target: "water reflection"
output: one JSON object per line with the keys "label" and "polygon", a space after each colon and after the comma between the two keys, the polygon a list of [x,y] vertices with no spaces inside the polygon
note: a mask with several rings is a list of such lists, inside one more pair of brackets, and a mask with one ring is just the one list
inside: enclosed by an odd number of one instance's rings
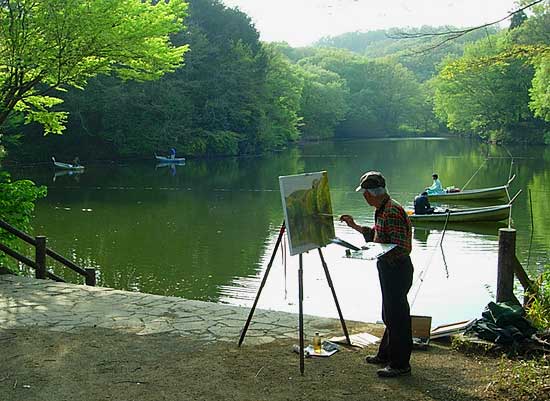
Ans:
{"label": "water reflection", "polygon": [[422,243],[424,245],[428,244],[427,243],[428,237],[430,233],[430,229],[422,227],[414,227],[413,230],[413,239],[418,242]]}
{"label": "water reflection", "polygon": [[185,165],[185,161],[180,161],[176,162],[162,163],[157,163],[155,167],[156,169],[160,169],[167,168],[171,175],[174,176],[177,174],[177,166],[183,166]]}
{"label": "water reflection", "polygon": [[[446,230],[447,232],[452,231],[456,231],[466,233],[474,233],[488,238],[491,236],[498,236],[498,229],[507,227],[507,224],[500,222],[476,222],[474,223],[448,223]],[[434,223],[424,222],[420,224],[416,224],[413,228],[413,238],[425,243],[430,232],[441,233],[445,223]]]}
{"label": "water reflection", "polygon": [[80,175],[84,173],[84,170],[56,170],[51,181],[55,183],[58,178],[61,177],[66,176],[71,177],[75,180],[74,181],[78,182],[80,178]]}

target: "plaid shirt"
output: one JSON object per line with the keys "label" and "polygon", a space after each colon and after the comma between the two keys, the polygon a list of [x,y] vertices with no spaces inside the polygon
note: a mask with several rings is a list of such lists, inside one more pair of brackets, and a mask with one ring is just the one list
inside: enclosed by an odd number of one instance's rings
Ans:
{"label": "plaid shirt", "polygon": [[375,212],[374,238],[369,238],[365,235],[365,239],[380,243],[387,243],[399,245],[383,257],[386,259],[392,259],[409,255],[411,251],[411,241],[412,233],[410,220],[407,214],[401,205],[389,197],[386,202]]}

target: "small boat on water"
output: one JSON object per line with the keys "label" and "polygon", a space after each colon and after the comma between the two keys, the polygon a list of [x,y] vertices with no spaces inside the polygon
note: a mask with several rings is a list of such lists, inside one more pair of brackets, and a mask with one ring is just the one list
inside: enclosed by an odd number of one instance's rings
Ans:
{"label": "small boat on water", "polygon": [[413,224],[425,222],[446,222],[448,217],[448,223],[455,223],[501,221],[506,219],[509,217],[512,204],[508,202],[508,204],[475,208],[455,209],[449,209],[446,211],[435,212],[430,214],[412,214],[408,216]]}
{"label": "small boat on water", "polygon": [[504,185],[495,187],[465,190],[461,190],[454,192],[448,192],[440,194],[428,195],[428,199],[431,201],[443,201],[447,202],[467,200],[476,200],[497,199],[504,198],[509,196],[508,190],[510,183],[514,180],[515,176],[514,176]]}
{"label": "small boat on water", "polygon": [[168,157],[155,155],[156,160],[160,163],[165,164],[163,163],[170,164],[174,163],[177,164],[184,164],[186,159],[184,158]]}
{"label": "small boat on water", "polygon": [[185,161],[178,161],[176,162],[169,162],[171,163],[161,162],[157,163],[155,167],[158,168],[170,167],[181,166],[185,166]]}
{"label": "small boat on water", "polygon": [[176,155],[176,149],[171,147],[170,151],[170,155],[168,156],[159,156],[155,154],[155,156],[156,160],[160,163],[176,163],[178,164],[185,163],[185,158],[177,158]]}
{"label": "small boat on water", "polygon": [[69,170],[84,170],[84,166],[80,165],[73,164],[60,162],[56,161],[54,157],[52,157],[52,161],[53,161],[55,167],[60,169]]}

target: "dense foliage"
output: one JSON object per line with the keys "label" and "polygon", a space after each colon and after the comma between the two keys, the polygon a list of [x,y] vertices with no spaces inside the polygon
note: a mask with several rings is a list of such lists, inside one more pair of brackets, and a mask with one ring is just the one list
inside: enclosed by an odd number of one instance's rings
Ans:
{"label": "dense foliage", "polygon": [[541,331],[550,330],[550,268],[546,267],[546,268],[536,281],[536,293],[531,296],[527,309],[526,308],[527,315],[531,322]]}
{"label": "dense foliage", "polygon": [[[173,147],[182,155],[231,155],[256,153],[282,148],[293,141],[329,138],[336,136],[369,136],[394,135],[400,132],[431,133],[440,129],[432,112],[431,89],[395,58],[374,60],[348,51],[319,48],[293,49],[284,44],[265,44],[260,42],[258,33],[247,15],[236,9],[227,8],[218,0],[190,0],[185,29],[171,37],[176,49],[189,47],[185,65],[155,81],[149,82],[127,82],[113,75],[91,78],[83,89],[71,89],[63,96],[64,104],[56,108],[57,113],[69,113],[69,135],[43,137],[42,128],[29,126],[19,144],[13,140],[8,145],[12,159],[48,160],[52,154],[61,159],[71,159],[77,154],[83,159],[147,158]],[[17,135],[22,129],[8,131]]]}
{"label": "dense foliage", "polygon": [[71,116],[69,123],[72,134],[64,138],[40,139],[40,132],[31,133],[32,141],[42,141],[45,145],[35,157],[43,159],[57,151],[68,156],[77,153],[83,158],[106,158],[151,157],[154,152],[165,152],[173,146],[182,155],[229,155],[260,152],[281,147],[298,138],[299,109],[302,86],[302,79],[287,60],[268,46],[260,43],[258,34],[247,15],[235,9],[227,9],[219,0],[194,0],[190,2],[187,29],[172,38],[174,43],[190,47],[185,66],[157,81],[144,83],[125,82],[113,77],[99,77],[91,81],[84,91],[71,91],[64,97]]}
{"label": "dense foliage", "polygon": [[437,36],[430,35],[459,29],[451,26],[439,27],[424,26],[420,28],[402,29],[395,28],[384,30],[378,30],[366,32],[352,32],[333,37],[326,37],[319,40],[316,45],[320,47],[339,48],[346,49],[371,59],[382,58],[390,58],[401,64],[411,71],[421,81],[428,80],[436,74],[438,64],[446,57],[450,55],[458,57],[462,55],[465,44],[473,42],[495,33],[496,29],[492,27],[482,30],[476,30],[447,43],[443,46],[437,46],[440,40]]}
{"label": "dense foliage", "polygon": [[335,129],[339,122],[344,119],[349,108],[347,101],[349,90],[345,80],[335,72],[329,71],[317,65],[307,64],[296,68],[303,77],[304,83],[301,99],[300,109],[303,120],[300,128],[304,139],[320,139],[333,137]]}
{"label": "dense foliage", "polygon": [[539,143],[549,139],[546,133],[550,131],[549,95],[550,69],[548,68],[550,57],[550,14],[543,8],[539,15],[534,15],[512,29],[498,33],[468,46],[463,56],[456,59],[449,58],[444,62],[435,84],[435,109],[438,116],[451,130],[459,132],[473,132],[484,138],[496,141],[519,141],[531,143]]}
{"label": "dense foliage", "polygon": [[148,80],[157,78],[181,64],[187,46],[174,47],[169,41],[169,35],[181,30],[187,6],[183,1],[160,2],[154,6],[146,2],[131,0],[48,0],[44,1],[24,0],[0,1],[0,129],[12,113],[22,113],[28,122],[36,122],[42,125],[47,133],[61,133],[66,122],[67,112],[51,110],[62,102],[56,93],[69,87],[83,87],[90,78],[100,74],[114,73],[122,79]]}
{"label": "dense foliage", "polygon": [[[294,141],[353,136],[360,137],[448,133],[471,134],[494,140],[550,141],[550,130],[546,121],[550,118],[548,45],[550,41],[547,5],[515,17],[509,30],[479,29],[439,46],[441,38],[437,34],[453,27],[424,27],[404,33],[397,29],[362,33],[355,32],[321,40],[313,47],[295,49],[284,43],[261,44],[258,33],[249,17],[238,9],[227,8],[220,0],[190,0],[188,9],[177,2],[159,2],[154,8],[139,1],[141,8],[152,9],[174,3],[180,4],[179,13],[188,13],[184,26],[178,18],[160,24],[162,37],[172,32],[170,46],[163,42],[165,51],[186,52],[185,64],[174,70],[176,62],[169,57],[156,73],[144,73],[142,78],[162,78],[148,82],[129,81],[121,78],[137,78],[134,64],[126,67],[122,61],[97,69],[98,74],[114,69],[109,75],[84,76],[74,86],[86,86],[81,89],[71,89],[62,96],[64,103],[52,98],[41,99],[41,122],[49,132],[60,131],[68,114],[69,135],[43,137],[43,130],[35,125],[27,126],[21,139],[16,136],[22,131],[17,113],[4,122],[4,129],[13,135],[3,138],[12,159],[48,160],[52,154],[61,159],[71,159],[77,154],[83,159],[147,158],[175,147],[179,155],[198,156],[253,154],[283,148]],[[71,1],[78,5],[85,0],[49,0],[46,4],[66,5]],[[117,0],[122,5],[136,7],[135,0]],[[48,106],[56,112],[48,114]]]}

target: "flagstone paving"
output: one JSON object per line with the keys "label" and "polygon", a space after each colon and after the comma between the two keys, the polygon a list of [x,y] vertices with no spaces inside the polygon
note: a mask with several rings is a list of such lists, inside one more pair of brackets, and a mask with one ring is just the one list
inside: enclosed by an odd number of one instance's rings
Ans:
{"label": "flagstone paving", "polygon": [[[189,337],[201,341],[210,342],[221,341],[237,343],[249,313],[249,308],[133,292],[116,290],[109,288],[85,286],[17,276],[0,274],[0,328],[27,328],[35,326],[55,331],[71,332],[83,328],[99,327],[143,335],[165,333]],[[298,338],[298,318],[297,314],[256,309],[245,339],[245,344],[257,344],[270,342],[282,338]],[[307,337],[317,330],[324,335],[341,335],[342,331],[338,320],[304,315],[304,330]]]}

